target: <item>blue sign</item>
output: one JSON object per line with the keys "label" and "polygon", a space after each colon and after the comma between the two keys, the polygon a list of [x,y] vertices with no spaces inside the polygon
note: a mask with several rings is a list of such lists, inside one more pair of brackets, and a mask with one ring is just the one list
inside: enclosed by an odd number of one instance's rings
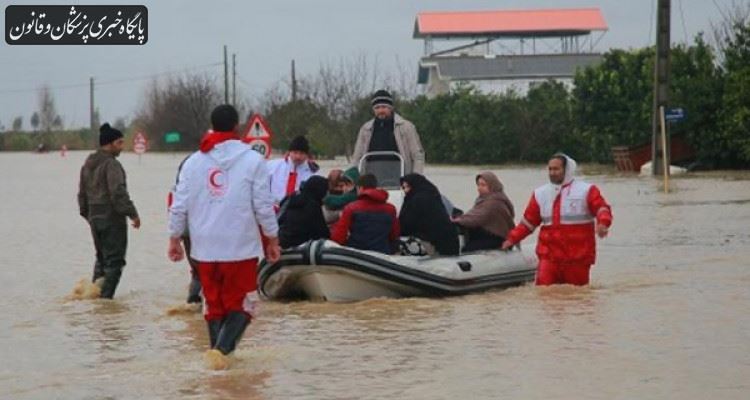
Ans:
{"label": "blue sign", "polygon": [[677,122],[683,120],[686,116],[685,112],[683,108],[670,108],[665,110],[665,120],[668,121],[673,122]]}

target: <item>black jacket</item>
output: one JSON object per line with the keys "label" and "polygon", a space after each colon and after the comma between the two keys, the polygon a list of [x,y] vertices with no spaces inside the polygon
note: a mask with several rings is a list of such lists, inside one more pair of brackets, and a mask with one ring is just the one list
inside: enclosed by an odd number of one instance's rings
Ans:
{"label": "black jacket", "polygon": [[438,189],[422,175],[414,173],[401,177],[401,183],[406,182],[411,186],[411,190],[405,195],[399,216],[402,236],[413,236],[431,243],[440,255],[457,255],[459,251],[459,243],[457,230],[450,220],[443,203]]}
{"label": "black jacket", "polygon": [[279,216],[279,233],[280,247],[285,248],[296,246],[310,240],[330,237],[330,232],[323,216],[322,209],[322,199],[327,194],[328,180],[319,176],[312,176],[303,183],[299,191],[283,199],[280,205],[281,209]]}

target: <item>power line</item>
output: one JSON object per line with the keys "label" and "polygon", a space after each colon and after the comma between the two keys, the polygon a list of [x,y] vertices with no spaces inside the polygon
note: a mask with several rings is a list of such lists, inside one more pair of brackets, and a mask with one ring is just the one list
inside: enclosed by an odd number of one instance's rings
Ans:
{"label": "power line", "polygon": [[677,0],[680,12],[682,25],[684,34],[685,44],[686,46],[688,43],[688,35],[686,27],[685,19],[682,4],[682,0]]}
{"label": "power line", "polygon": [[716,8],[717,9],[724,20],[728,21],[730,20],[716,1],[717,0],[712,0]]}
{"label": "power line", "polygon": [[241,83],[245,85],[249,88],[257,88],[261,89],[265,88],[262,85],[252,84],[245,80],[238,72],[237,77]]}
{"label": "power line", "polygon": [[170,75],[185,72],[190,70],[201,69],[222,65],[223,65],[222,61],[214,63],[196,66],[188,67],[177,70],[166,71],[164,72],[136,77],[126,78],[104,81],[97,82],[98,85],[114,84],[130,82],[150,79],[165,75]]}
{"label": "power line", "polygon": [[[217,62],[215,63],[207,64],[187,67],[175,70],[167,71],[148,75],[114,79],[101,81],[97,81],[97,85],[106,85],[124,83],[152,79],[161,76],[185,72],[190,70],[201,69],[222,65],[222,62]],[[68,84],[49,86],[50,90],[64,90],[83,87],[88,87],[90,83],[83,83],[79,84]],[[36,92],[39,88],[30,89],[12,89],[0,90],[0,94]]]}

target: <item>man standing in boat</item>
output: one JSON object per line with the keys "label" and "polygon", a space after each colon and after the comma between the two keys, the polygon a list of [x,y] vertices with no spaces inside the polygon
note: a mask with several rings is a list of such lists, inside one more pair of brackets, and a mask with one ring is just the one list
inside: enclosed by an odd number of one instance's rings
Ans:
{"label": "man standing in boat", "polygon": [[[377,151],[390,151],[399,153],[404,161],[404,174],[415,173],[423,174],[425,158],[425,153],[415,126],[409,121],[393,111],[393,98],[387,90],[379,90],[372,96],[371,103],[375,117],[367,122],[360,128],[351,161],[357,166],[365,153]],[[380,160],[386,156],[373,156]]]}
{"label": "man standing in boat", "polygon": [[125,257],[127,246],[127,218],[131,219],[133,228],[138,229],[141,223],[138,212],[127,191],[125,170],[117,159],[124,146],[123,133],[106,123],[100,127],[99,150],[89,155],[81,169],[78,197],[79,211],[80,215],[87,220],[90,226],[96,251],[96,259],[92,281],[101,288],[100,297],[109,299],[113,298],[126,262]]}
{"label": "man standing in boat", "polygon": [[188,227],[192,244],[191,255],[198,263],[198,271],[205,301],[204,314],[208,327],[211,348],[206,354],[206,361],[212,369],[224,369],[228,367],[226,355],[234,351],[247,326],[255,315],[258,300],[257,287],[257,261],[263,254],[259,226],[267,239],[266,253],[268,261],[275,262],[280,256],[277,223],[269,186],[269,176],[262,156],[240,141],[237,133],[238,113],[231,105],[221,105],[212,111],[211,120],[213,131],[202,138],[199,151],[185,161],[179,175],[169,216],[169,229],[170,235],[168,255],[173,262],[185,258],[180,239]]}
{"label": "man standing in boat", "polygon": [[557,153],[548,162],[549,182],[534,191],[524,213],[522,220],[509,234],[507,239],[502,245],[502,250],[507,250],[533,232],[537,226],[541,225],[536,251],[539,261],[536,278],[536,285],[568,284],[585,285],[589,283],[590,269],[595,261],[596,251],[595,234],[601,238],[607,237],[612,221],[611,208],[596,186],[575,178],[576,162],[566,155]]}

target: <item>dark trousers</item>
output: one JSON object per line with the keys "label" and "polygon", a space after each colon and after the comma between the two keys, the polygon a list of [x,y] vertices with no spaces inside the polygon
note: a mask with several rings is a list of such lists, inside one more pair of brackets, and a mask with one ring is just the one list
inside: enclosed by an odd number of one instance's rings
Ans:
{"label": "dark trousers", "polygon": [[190,267],[191,279],[188,290],[187,303],[202,303],[201,292],[201,285],[198,270],[198,261],[190,257],[191,243],[189,235],[185,235],[183,238],[186,256]]}
{"label": "dark trousers", "polygon": [[493,234],[481,228],[476,228],[474,229],[469,229],[467,233],[468,237],[468,240],[462,250],[462,252],[469,252],[481,250],[499,250],[505,239],[504,238]]}
{"label": "dark trousers", "polygon": [[95,262],[92,281],[96,281],[100,278],[104,278],[101,288],[101,297],[110,299],[113,297],[121,276],[123,268],[126,264],[125,258],[127,245],[127,222],[124,216],[123,218],[99,219],[91,219],[89,222],[96,251],[96,264]]}

